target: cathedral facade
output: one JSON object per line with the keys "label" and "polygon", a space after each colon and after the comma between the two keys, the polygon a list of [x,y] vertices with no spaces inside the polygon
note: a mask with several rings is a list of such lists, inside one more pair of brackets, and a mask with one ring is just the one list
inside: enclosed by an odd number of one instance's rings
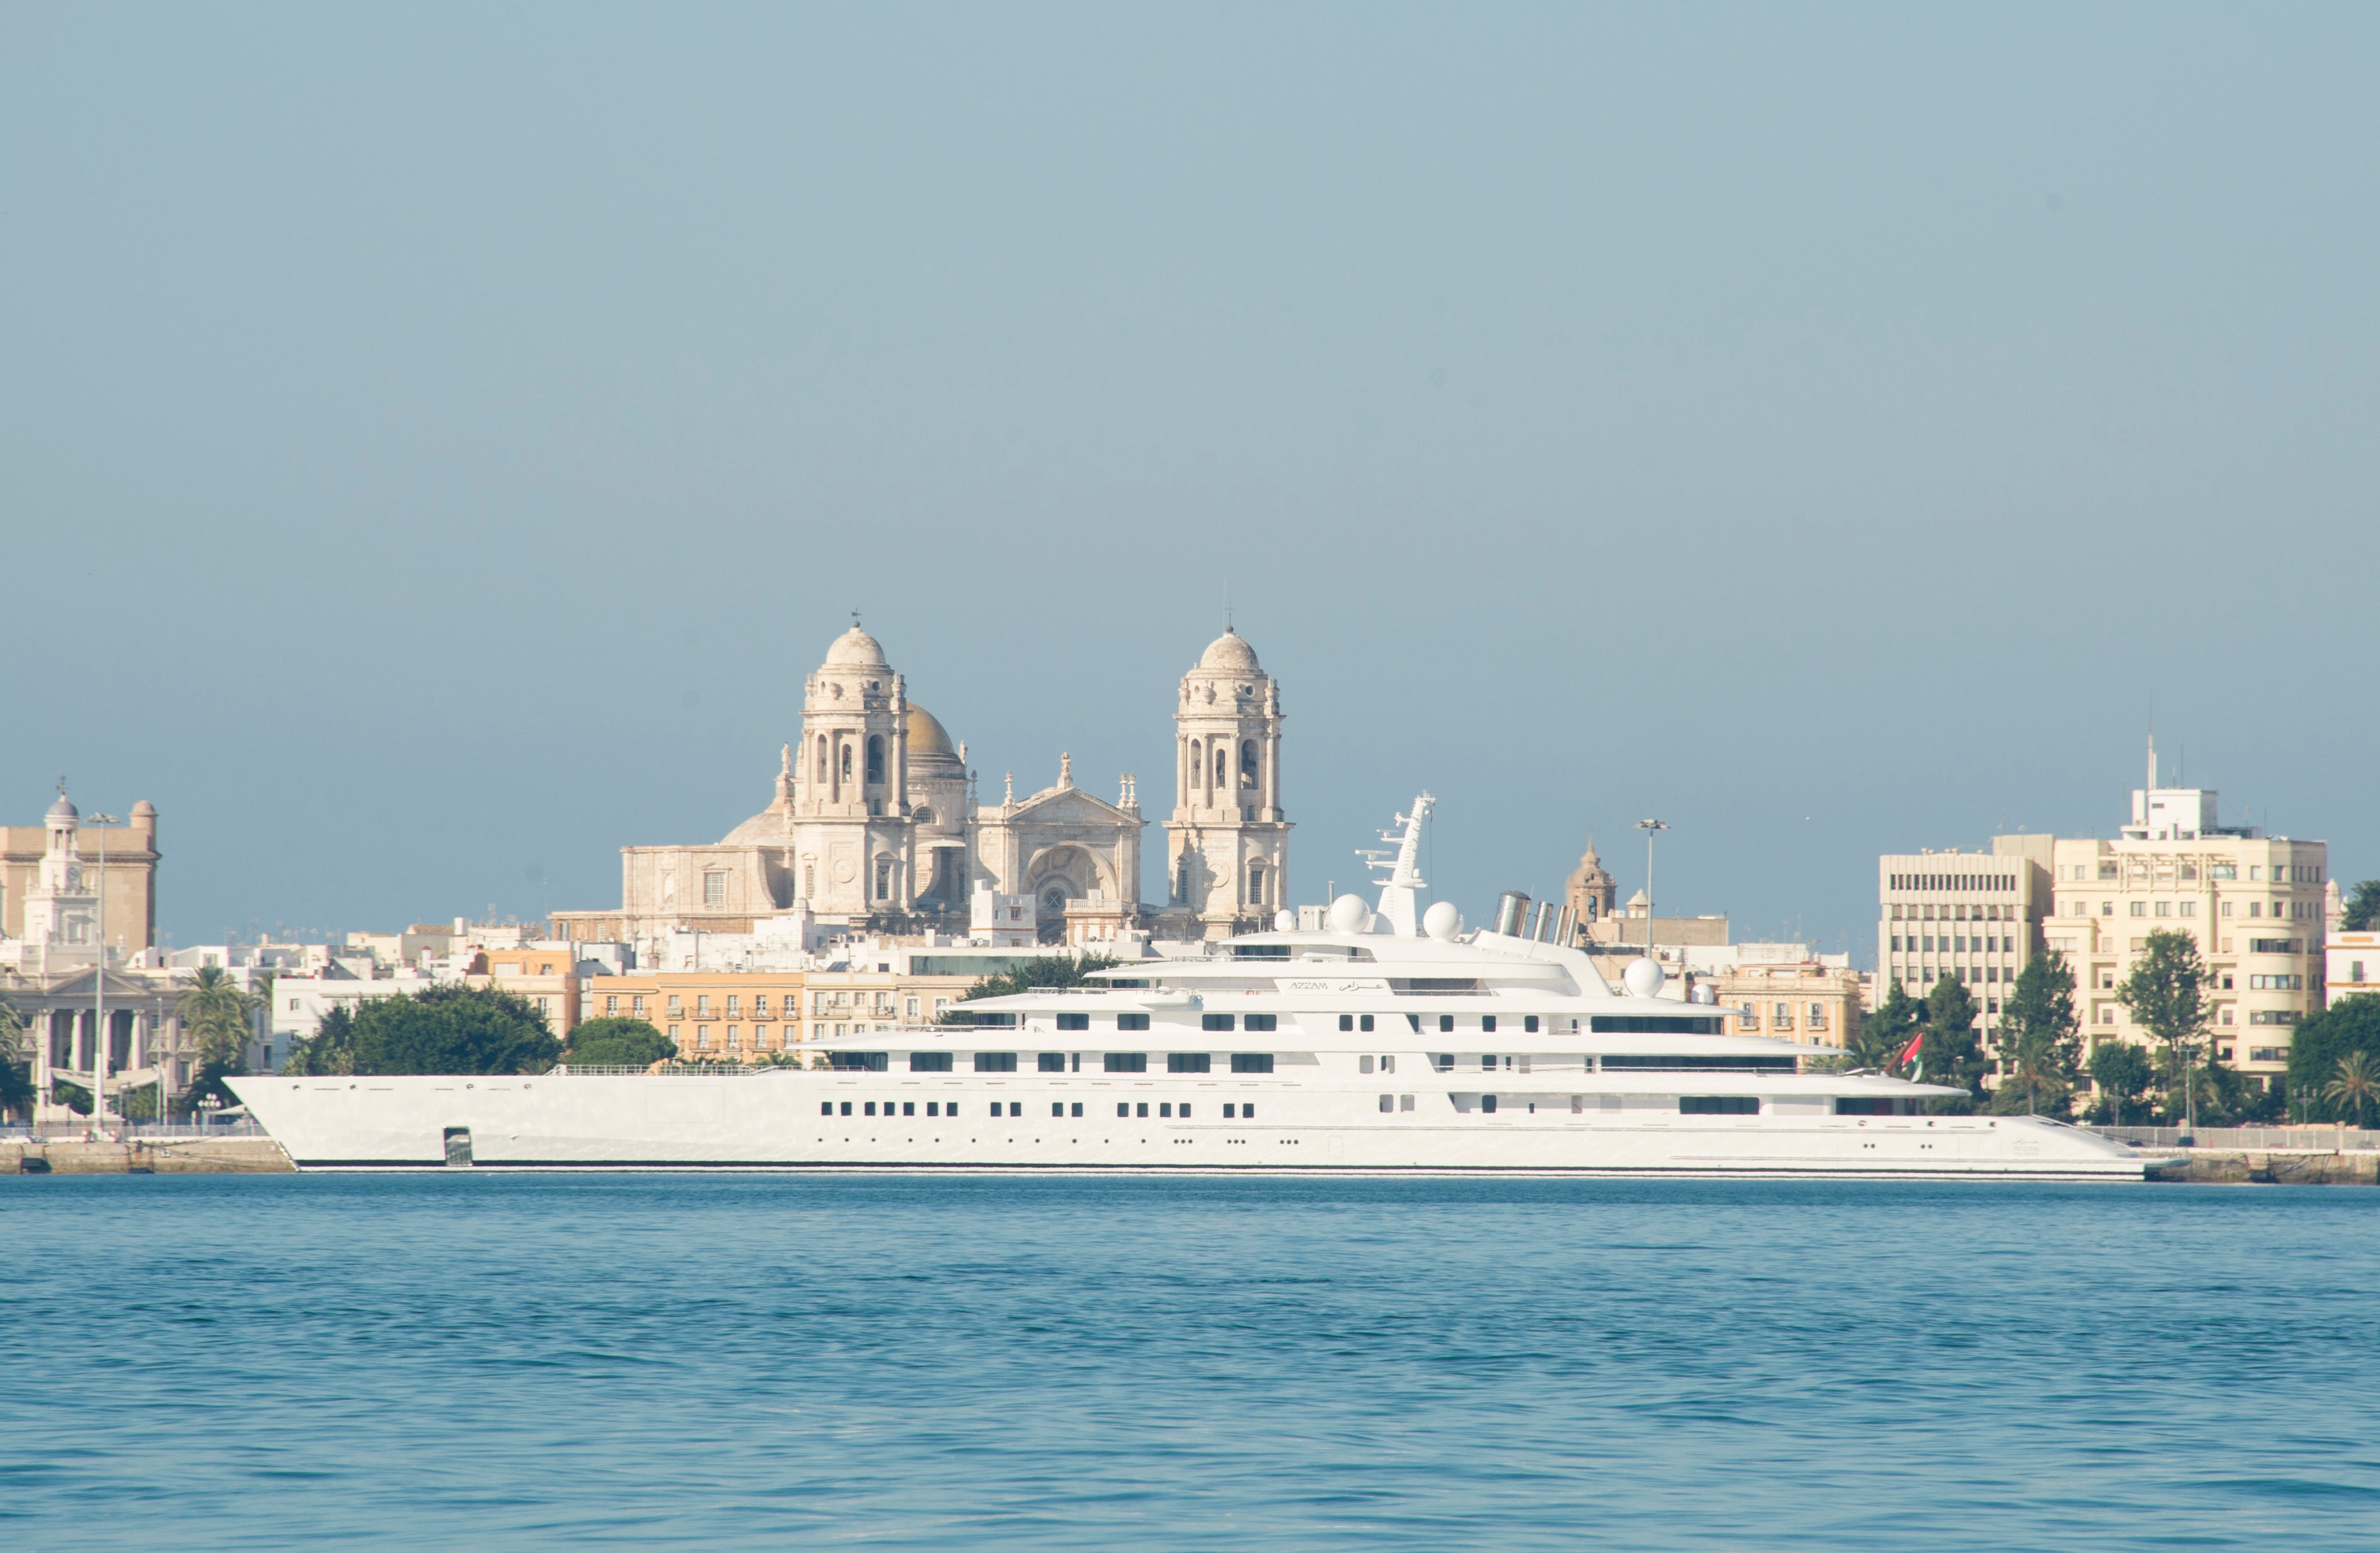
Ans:
{"label": "cathedral facade", "polygon": [[621,910],[556,913],[557,929],[577,940],[629,940],[684,928],[746,934],[765,919],[791,916],[825,928],[899,933],[967,932],[988,900],[1028,905],[1041,942],[1082,944],[1144,928],[1170,937],[1217,937],[1268,921],[1285,894],[1288,823],[1281,807],[1279,692],[1245,642],[1228,630],[1182,681],[1176,711],[1177,798],[1168,831],[1170,901],[1155,910],[1140,902],[1142,819],[1134,776],[1123,776],[1113,803],[1075,785],[1070,756],[1060,756],[1056,783],[1020,798],[1011,773],[998,803],[981,804],[965,746],[915,700],[877,641],[854,622],[806,682],[799,737],[783,746],[771,803],[713,844],[624,847]]}

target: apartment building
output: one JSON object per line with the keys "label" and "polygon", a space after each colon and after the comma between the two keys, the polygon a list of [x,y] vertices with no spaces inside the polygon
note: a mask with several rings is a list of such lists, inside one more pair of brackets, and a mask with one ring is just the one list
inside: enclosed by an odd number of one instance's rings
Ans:
{"label": "apartment building", "polygon": [[2325,940],[2325,997],[2328,1005],[2349,996],[2380,993],[2380,932],[2360,931],[2336,931]]}
{"label": "apartment building", "polygon": [[1995,836],[1989,849],[1928,851],[1879,857],[1878,996],[1897,981],[1910,997],[1922,1000],[1945,975],[1966,986],[1982,1013],[1978,1025],[1987,1047],[1996,1039],[2006,992],[2041,945],[2041,923],[2050,906],[2053,838],[2045,833]]}
{"label": "apartment building", "polygon": [[645,1020],[663,1031],[685,1058],[718,1061],[751,1061],[780,1053],[803,1040],[801,1015],[804,971],[685,970],[681,971],[632,971],[588,977],[580,1006],[586,1018],[617,1017]]}
{"label": "apartment building", "polygon": [[2044,924],[2046,945],[2065,954],[2075,968],[2077,1013],[2090,1044],[2111,1038],[2148,1041],[2116,994],[2153,930],[2180,931],[2193,936],[2207,967],[2214,1057],[2266,1084],[2285,1069],[2292,1027],[2324,1003],[2326,843],[2265,836],[2256,827],[2218,825],[2216,791],[2151,787],[2132,794],[2132,819],[2112,841],[2059,839],[2054,849],[2053,909]]}
{"label": "apartment building", "polygon": [[1857,1037],[1863,1011],[1861,974],[1848,966],[1811,958],[1788,962],[1743,963],[1701,979],[1712,989],[1716,1003],[1730,1013],[1730,1028],[1733,1033],[1766,1036],[1834,1049],[1847,1049]]}

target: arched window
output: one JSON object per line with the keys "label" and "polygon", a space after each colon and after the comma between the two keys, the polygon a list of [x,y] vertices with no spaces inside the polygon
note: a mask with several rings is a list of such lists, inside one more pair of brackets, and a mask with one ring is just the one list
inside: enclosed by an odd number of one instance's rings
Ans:
{"label": "arched window", "polygon": [[815,865],[805,865],[803,871],[803,897],[806,902],[815,898]]}
{"label": "arched window", "polygon": [[1230,787],[1229,749],[1220,746],[1214,749],[1214,787],[1220,791]]}
{"label": "arched window", "polygon": [[885,763],[883,741],[880,735],[869,735],[867,742],[867,782],[872,785],[881,785],[885,780]]}
{"label": "arched window", "polygon": [[1259,861],[1251,861],[1246,867],[1247,886],[1247,904],[1261,905],[1265,903],[1265,887],[1266,865]]}
{"label": "arched window", "polygon": [[851,781],[853,765],[851,746],[846,743],[840,746],[839,756],[839,775],[842,782]]}
{"label": "arched window", "polygon": [[1186,904],[1189,901],[1191,883],[1191,862],[1189,855],[1185,853],[1177,861],[1173,892],[1173,904]]}
{"label": "arched window", "polygon": [[875,899],[879,901],[891,900],[892,893],[893,858],[886,855],[876,859],[875,877]]}
{"label": "arched window", "polygon": [[1193,739],[1190,746],[1190,779],[1194,788],[1203,788],[1205,784],[1204,747],[1202,741]]}
{"label": "arched window", "polygon": [[828,740],[821,734],[816,738],[816,783],[822,787],[828,783],[829,774]]}
{"label": "arched window", "polygon": [[1241,786],[1253,788],[1258,785],[1258,766],[1257,746],[1253,741],[1243,742],[1241,756]]}

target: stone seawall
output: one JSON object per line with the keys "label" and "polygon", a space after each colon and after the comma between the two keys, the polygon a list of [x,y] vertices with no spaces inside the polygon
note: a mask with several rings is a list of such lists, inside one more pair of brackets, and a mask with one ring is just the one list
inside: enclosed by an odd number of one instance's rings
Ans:
{"label": "stone seawall", "polygon": [[2156,1173],[2158,1180],[2192,1183],[2299,1184],[2322,1185],[2340,1184],[2380,1185],[2380,1152],[2279,1152],[2194,1150],[2183,1160]]}
{"label": "stone seawall", "polygon": [[281,1147],[271,1137],[249,1137],[214,1139],[170,1139],[113,1143],[0,1141],[0,1175],[23,1175],[45,1163],[49,1173],[291,1173],[295,1169]]}

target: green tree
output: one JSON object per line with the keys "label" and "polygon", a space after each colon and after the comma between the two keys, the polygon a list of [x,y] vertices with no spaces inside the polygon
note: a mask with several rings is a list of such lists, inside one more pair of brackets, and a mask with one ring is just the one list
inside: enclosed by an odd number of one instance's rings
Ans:
{"label": "green tree", "polygon": [[2069,1114],[2080,1055],[2073,973],[2062,955],[2054,952],[2031,957],[2004,1001],[2000,1034],[2003,1057],[2000,1082],[1994,1091],[1991,1109],[1999,1114],[2049,1114],[2062,1118]]}
{"label": "green tree", "polygon": [[2344,906],[2341,927],[2343,931],[2372,931],[2380,921],[2380,879],[2363,880],[2353,885]]}
{"label": "green tree", "polygon": [[2363,1054],[2371,1067],[2380,1068],[2380,994],[2354,994],[2308,1017],[2292,1031],[2287,1071],[2288,1098],[2298,1104],[2305,1120],[2329,1122],[2344,1119],[2337,1102],[2325,1097],[2328,1085],[2338,1076],[2338,1063],[2352,1055]]}
{"label": "green tree", "polygon": [[[961,995],[960,1001],[1017,995],[1031,989],[1094,985],[1089,974],[1119,964],[1114,958],[1095,956],[1039,955],[1011,971],[980,978]],[[965,1017],[955,1010],[946,1010],[936,1021],[942,1024],[966,1024]]]}
{"label": "green tree", "polygon": [[2370,1053],[2359,1050],[2339,1059],[2336,1070],[2336,1075],[2325,1084],[2321,1092],[2322,1099],[2343,1116],[2351,1105],[2356,1126],[2363,1127],[2366,1109],[2380,1098],[2380,1063],[2374,1063]]}
{"label": "green tree", "polygon": [[2085,1064],[2088,1073],[2103,1098],[2105,1119],[2121,1126],[2126,1105],[2144,1093],[2155,1077],[2148,1058],[2136,1045],[2113,1037],[2095,1045]]}
{"label": "green tree", "polygon": [[316,1076],[351,1074],[355,1073],[354,1019],[349,1008],[334,1004],[318,1018],[315,1035],[294,1045],[282,1070],[283,1074]]}
{"label": "green tree", "polygon": [[1928,1082],[1958,1086],[1969,1090],[1966,1098],[1936,1101],[1937,1110],[1957,1113],[1968,1111],[1983,1098],[1982,1077],[1985,1066],[1973,1024],[1980,1011],[1966,986],[1947,973],[1937,982],[1925,1000],[1924,1020],[1925,1035],[1920,1059],[1923,1073]]}
{"label": "green tree", "polygon": [[54,1078],[52,1082],[52,1096],[54,1102],[64,1106],[75,1114],[87,1116],[92,1113],[92,1094],[88,1088],[66,1080]]}
{"label": "green tree", "polygon": [[2166,1060],[2163,1075],[2169,1118],[2179,1113],[2194,1119],[2194,1099],[2188,1075],[2203,1047],[2209,1016],[2204,996],[2205,972],[2195,938],[2188,933],[2159,930],[2148,934],[2143,952],[2115,993],[2162,1049]]}
{"label": "green tree", "polygon": [[222,967],[207,966],[198,970],[195,980],[177,998],[176,1012],[196,1048],[201,1067],[182,1099],[185,1107],[194,1107],[201,1098],[211,1094],[228,1105],[237,1099],[222,1082],[224,1076],[244,1072],[245,1049],[252,1036],[254,1015],[264,1004],[237,983]]}
{"label": "green tree", "polygon": [[353,1015],[354,1073],[372,1074],[498,1074],[542,1073],[560,1056],[561,1044],[548,1030],[543,1014],[524,997],[492,988],[440,986],[363,1003]]}
{"label": "green tree", "polygon": [[631,1017],[607,1016],[584,1021],[571,1031],[563,1060],[570,1064],[645,1066],[677,1056],[675,1043],[649,1021]]}
{"label": "green tree", "polygon": [[1877,1008],[1862,1021],[1852,1049],[1860,1066],[1880,1070],[1888,1066],[1905,1048],[1925,1015],[1925,1005],[1908,996],[1897,978],[1889,978],[1885,995]]}
{"label": "green tree", "polygon": [[36,1100],[30,1078],[30,1042],[27,1027],[17,1009],[6,998],[0,998],[0,1117],[21,1115],[30,1117]]}

